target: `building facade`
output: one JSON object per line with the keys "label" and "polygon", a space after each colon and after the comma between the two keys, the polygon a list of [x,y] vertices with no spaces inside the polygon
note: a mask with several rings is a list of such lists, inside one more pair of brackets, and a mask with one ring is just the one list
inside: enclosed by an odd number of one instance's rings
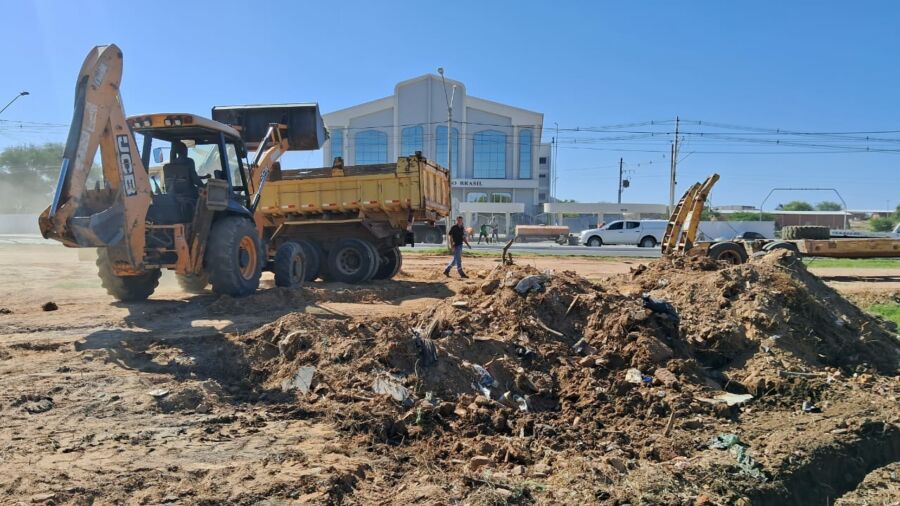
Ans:
{"label": "building facade", "polygon": [[[454,214],[460,214],[460,203],[474,226],[490,219],[504,228],[513,224],[534,222],[540,213],[542,204],[550,201],[551,175],[550,144],[540,144],[544,114],[471,96],[462,82],[446,80],[447,94],[456,86],[453,101],[453,119],[450,140],[452,158],[451,181]],[[323,147],[323,163],[329,167],[335,157],[341,156],[347,165],[387,163],[419,151],[427,158],[446,167],[448,152],[447,100],[440,76],[428,74],[396,84],[393,95],[322,115],[331,137]]]}

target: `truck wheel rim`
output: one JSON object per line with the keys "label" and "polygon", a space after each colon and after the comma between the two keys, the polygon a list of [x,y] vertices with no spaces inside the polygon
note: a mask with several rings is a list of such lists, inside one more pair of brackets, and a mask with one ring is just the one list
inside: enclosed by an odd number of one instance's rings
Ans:
{"label": "truck wheel rim", "polygon": [[742,263],[740,255],[738,253],[731,251],[725,251],[718,256],[717,260],[726,262],[733,265],[737,265]]}
{"label": "truck wheel rim", "polygon": [[337,265],[341,272],[345,274],[351,275],[357,272],[360,268],[362,264],[362,260],[359,254],[352,249],[348,248],[339,253],[337,260],[338,260]]}
{"label": "truck wheel rim", "polygon": [[239,266],[241,275],[244,279],[248,279],[252,278],[256,270],[257,260],[257,254],[256,247],[252,238],[248,236],[244,236],[239,243],[238,257],[239,255]]}

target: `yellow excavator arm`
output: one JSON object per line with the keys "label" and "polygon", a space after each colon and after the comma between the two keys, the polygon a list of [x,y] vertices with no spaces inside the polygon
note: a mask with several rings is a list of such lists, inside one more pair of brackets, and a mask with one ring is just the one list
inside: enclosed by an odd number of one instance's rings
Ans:
{"label": "yellow excavator arm", "polygon": [[678,253],[682,254],[691,249],[695,241],[704,206],[712,188],[719,178],[719,174],[712,174],[702,183],[695,183],[688,189],[675,207],[670,216],[662,243],[662,255],[670,255]]}
{"label": "yellow excavator arm", "polygon": [[[122,76],[123,58],[121,50],[116,45],[96,46],[85,59],[77,78],[73,119],[67,139],[56,190],[51,204],[38,218],[43,237],[55,239],[74,247],[108,247],[116,260],[126,263],[137,271],[141,270],[145,240],[144,228],[147,211],[151,204],[151,191],[147,172],[143,166],[133,135],[127,123],[119,89]],[[100,148],[103,174],[103,186],[98,188],[87,188],[87,182],[98,147]]]}

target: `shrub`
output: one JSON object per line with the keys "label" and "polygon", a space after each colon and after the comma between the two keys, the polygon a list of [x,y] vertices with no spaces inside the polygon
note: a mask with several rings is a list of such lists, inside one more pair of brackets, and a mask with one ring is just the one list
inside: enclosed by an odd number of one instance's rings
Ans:
{"label": "shrub", "polygon": [[889,232],[893,230],[894,226],[894,220],[889,217],[879,217],[877,218],[873,218],[869,220],[869,227],[872,231],[881,232]]}

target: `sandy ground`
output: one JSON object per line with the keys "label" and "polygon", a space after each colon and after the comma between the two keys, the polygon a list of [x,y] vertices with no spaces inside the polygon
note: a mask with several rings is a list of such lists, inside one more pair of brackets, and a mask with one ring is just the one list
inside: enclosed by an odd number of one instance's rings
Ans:
{"label": "sandy ground", "polygon": [[[99,285],[94,263],[80,260],[78,251],[55,246],[0,245],[0,309],[0,366],[0,495],[13,502],[57,503],[115,487],[123,492],[112,501],[135,503],[193,503],[199,490],[218,500],[251,504],[277,491],[301,503],[322,499],[323,487],[338,487],[379,463],[372,456],[341,444],[329,422],[309,418],[281,403],[270,403],[279,393],[267,391],[246,377],[246,368],[225,335],[248,331],[291,311],[303,311],[326,319],[421,312],[478,280],[445,279],[440,271],[447,257],[414,255],[405,258],[401,275],[394,281],[363,287],[315,284],[294,302],[231,311],[216,295],[185,295],[168,273],[150,301],[128,305],[114,302]],[[900,290],[900,269],[810,269],[840,291],[850,293],[884,293]],[[516,263],[532,265],[539,269],[572,270],[594,281],[626,272],[643,261],[540,257],[518,257]],[[229,405],[206,406],[193,390],[182,390],[184,380],[207,393],[225,390]],[[465,258],[468,271],[487,270],[496,265],[496,258]],[[52,300],[59,309],[45,312],[40,306]],[[264,277],[264,289],[272,287],[271,274]]]}

